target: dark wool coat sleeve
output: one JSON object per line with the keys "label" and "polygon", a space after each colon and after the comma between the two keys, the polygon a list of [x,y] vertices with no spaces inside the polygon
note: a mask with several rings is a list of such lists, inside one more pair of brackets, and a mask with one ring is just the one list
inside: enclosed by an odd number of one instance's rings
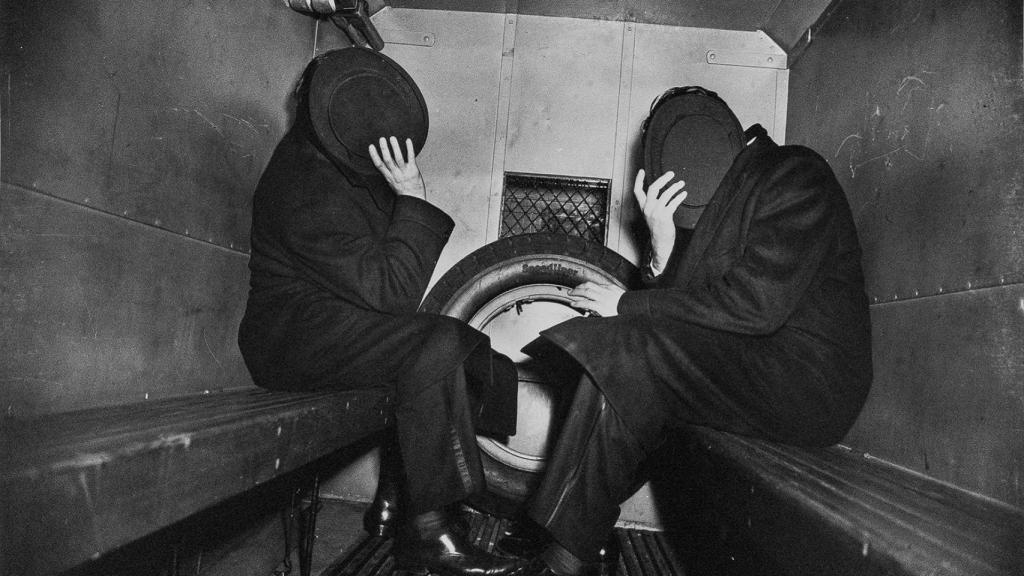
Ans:
{"label": "dark wool coat sleeve", "polygon": [[736,248],[716,242],[715,248],[737,253],[737,259],[722,273],[701,282],[691,282],[684,285],[629,292],[620,300],[619,313],[625,314],[662,315],[710,328],[745,334],[769,334],[777,330],[786,322],[813,280],[830,245],[834,218],[833,201],[826,192],[824,173],[813,156],[801,155],[787,159],[765,176],[759,193],[751,206],[749,222],[745,222]]}
{"label": "dark wool coat sleeve", "polygon": [[387,221],[386,228],[379,236],[366,234],[355,225],[345,226],[353,217],[351,206],[345,206],[343,192],[339,191],[340,200],[328,203],[322,202],[312,195],[311,201],[299,203],[293,210],[282,215],[281,228],[290,232],[280,234],[282,246],[292,255],[295,268],[308,279],[338,297],[364,306],[368,309],[390,314],[411,313],[417,308],[439,256],[454,226],[452,220],[440,210],[425,201],[409,197],[399,197],[394,200],[394,209]]}

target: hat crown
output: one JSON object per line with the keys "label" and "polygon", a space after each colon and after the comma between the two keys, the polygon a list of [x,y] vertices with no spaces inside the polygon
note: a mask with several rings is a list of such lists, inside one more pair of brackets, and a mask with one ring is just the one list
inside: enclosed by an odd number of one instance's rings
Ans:
{"label": "hat crown", "polygon": [[368,147],[382,137],[394,136],[400,140],[412,139],[415,153],[419,153],[426,140],[429,123],[426,105],[419,88],[407,72],[391,59],[375,51],[357,47],[331,51],[319,56],[310,83],[308,101],[309,115],[316,136],[322,147],[334,161],[345,168],[364,175],[377,173],[368,152]]}
{"label": "hat crown", "polygon": [[697,86],[671,88],[652,102],[651,113],[644,122],[643,147],[644,166],[649,183],[667,171],[674,171],[676,178],[686,181],[687,198],[675,215],[675,222],[679,227],[694,228],[704,208],[711,199],[736,156],[743,148],[741,125],[726,103],[713,92]]}

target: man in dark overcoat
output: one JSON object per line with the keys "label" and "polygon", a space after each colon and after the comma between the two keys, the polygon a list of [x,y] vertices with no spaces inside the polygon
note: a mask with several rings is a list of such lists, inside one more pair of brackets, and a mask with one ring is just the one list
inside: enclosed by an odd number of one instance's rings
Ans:
{"label": "man in dark overcoat", "polygon": [[[454,224],[451,218],[431,203],[414,157],[427,136],[426,106],[415,83],[395,62],[371,50],[351,48],[326,53],[311,61],[300,83],[295,121],[274,152],[258,184],[253,201],[251,287],[239,335],[240,350],[257,385],[277,390],[382,389],[394,395],[398,447],[405,470],[404,523],[394,549],[401,568],[420,570],[425,568],[451,575],[501,576],[514,570],[518,563],[474,548],[445,511],[485,487],[474,432],[479,426],[501,434],[514,434],[515,368],[508,359],[492,354],[487,336],[452,318],[415,312]],[[513,412],[486,409],[490,400],[510,398]]]}
{"label": "man in dark overcoat", "polygon": [[[870,328],[858,238],[845,196],[826,161],[805,146],[777,146],[759,124],[743,132],[731,111],[714,93],[697,88],[673,90],[655,104],[645,134],[645,165],[659,176],[651,182],[640,169],[633,189],[651,236],[650,257],[643,269],[645,287],[636,291],[586,282],[572,291],[573,304],[602,316],[575,318],[545,331],[525,350],[539,356],[552,345],[570,355],[583,368],[583,377],[540,486],[529,507],[529,517],[555,537],[533,565],[536,572],[577,573],[596,560],[619,515],[619,505],[636,489],[641,462],[675,429],[694,424],[795,445],[825,446],[839,441],[853,423],[865,399],[871,381]],[[702,208],[694,229],[679,225],[687,184],[675,175],[687,171],[713,140],[727,145],[710,147],[724,157],[723,167],[692,208]],[[691,150],[650,149],[672,143],[693,146]],[[522,544],[522,534],[511,533],[508,540]],[[673,155],[683,159],[682,165],[670,166]],[[679,122],[690,113],[695,122]]]}

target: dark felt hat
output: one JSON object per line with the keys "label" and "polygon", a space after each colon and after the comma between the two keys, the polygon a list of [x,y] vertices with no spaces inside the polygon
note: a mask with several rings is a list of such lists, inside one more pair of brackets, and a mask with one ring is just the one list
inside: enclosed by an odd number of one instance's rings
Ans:
{"label": "dark felt hat", "polygon": [[673,171],[676,179],[683,179],[688,196],[673,217],[678,227],[694,228],[704,208],[714,195],[719,184],[743,146],[743,128],[726,103],[713,92],[695,85],[670,89],[657,98],[652,105],[650,114],[643,124],[643,162],[647,186],[666,171]]}
{"label": "dark felt hat", "polygon": [[411,138],[417,155],[425,143],[428,131],[428,110],[421,92],[409,74],[394,61],[381,53],[361,47],[351,47],[328,52],[317,57],[309,71],[312,77],[308,79],[308,111],[313,130],[322,147],[336,163],[361,175],[373,175],[377,173],[368,152],[368,145],[377,143],[380,137],[396,136],[404,146],[405,138]]}

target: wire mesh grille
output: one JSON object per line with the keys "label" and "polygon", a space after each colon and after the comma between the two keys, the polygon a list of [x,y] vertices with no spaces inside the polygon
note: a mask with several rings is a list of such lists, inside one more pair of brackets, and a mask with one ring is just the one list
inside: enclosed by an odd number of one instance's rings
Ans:
{"label": "wire mesh grille", "polygon": [[608,200],[610,189],[610,180],[510,173],[505,173],[500,238],[535,232],[557,232],[581,237],[587,240],[603,244],[605,239]]}

